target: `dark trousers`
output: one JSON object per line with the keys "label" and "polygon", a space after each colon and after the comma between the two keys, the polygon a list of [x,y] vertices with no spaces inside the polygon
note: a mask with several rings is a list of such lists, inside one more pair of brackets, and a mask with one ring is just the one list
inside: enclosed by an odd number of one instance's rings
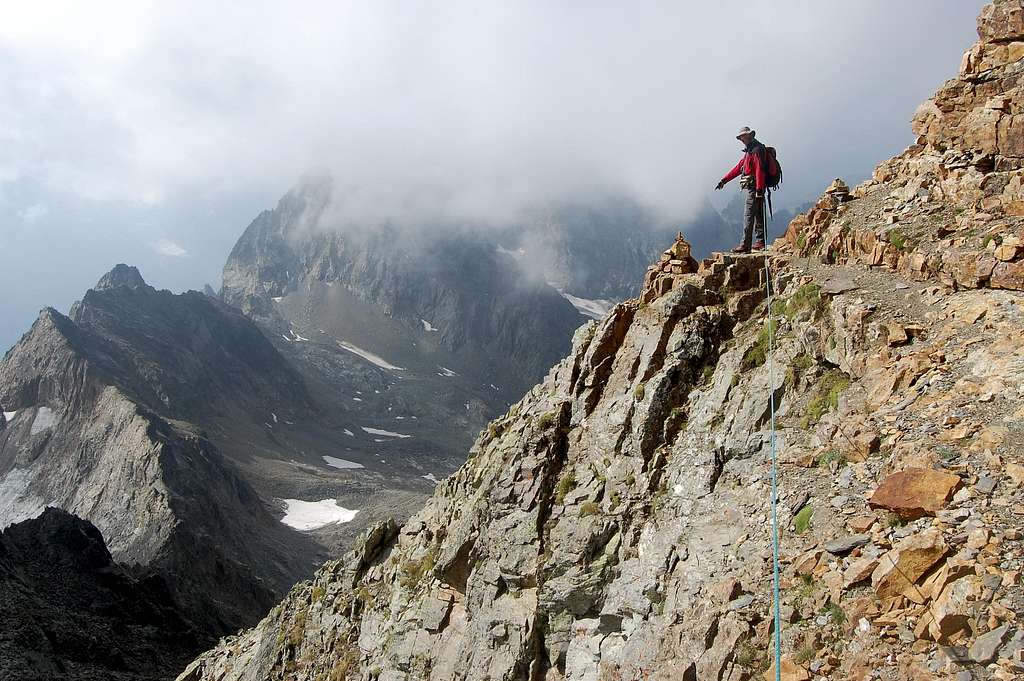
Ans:
{"label": "dark trousers", "polygon": [[757,198],[755,189],[751,188],[747,190],[744,214],[744,227],[743,244],[748,247],[751,245],[752,234],[755,240],[761,241],[765,241],[765,224],[764,197]]}

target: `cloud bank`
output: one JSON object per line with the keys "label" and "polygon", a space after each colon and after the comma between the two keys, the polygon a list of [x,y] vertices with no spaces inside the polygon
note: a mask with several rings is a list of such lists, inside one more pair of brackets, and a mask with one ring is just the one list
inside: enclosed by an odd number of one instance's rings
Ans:
{"label": "cloud bank", "polygon": [[684,220],[738,156],[735,129],[749,124],[780,151],[786,178],[777,206],[813,198],[837,175],[855,182],[912,140],[907,122],[914,108],[954,72],[970,42],[981,0],[866,0],[856,3],[752,2],[703,3],[590,0],[306,0],[244,3],[138,0],[35,0],[0,4],[0,352],[15,342],[45,304],[66,308],[116,262],[135,263],[152,285],[180,290],[217,282],[228,251],[249,222],[311,169],[327,169],[336,181],[332,219],[364,223],[385,219],[507,221],[536,206],[610,194],[629,197],[670,220]]}
{"label": "cloud bank", "polygon": [[735,128],[749,124],[780,149],[794,196],[815,193],[832,176],[879,161],[878,146],[910,143],[907,121],[914,106],[956,68],[956,56],[970,44],[973,18],[982,2],[924,0],[846,4],[760,1],[743,3],[594,2],[534,0],[510,3],[468,1],[238,3],[68,2],[10,3],[0,21],[0,137],[0,178],[29,179],[49,190],[94,200],[154,204],[262,183],[286,187],[309,168],[329,168],[354,219],[437,213],[487,219],[529,204],[584,192],[614,189],[672,213],[684,212],[705,194],[736,155]]}

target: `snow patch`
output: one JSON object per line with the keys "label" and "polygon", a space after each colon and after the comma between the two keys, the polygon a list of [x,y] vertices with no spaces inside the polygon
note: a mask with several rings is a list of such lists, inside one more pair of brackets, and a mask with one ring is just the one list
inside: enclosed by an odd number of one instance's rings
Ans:
{"label": "snow patch", "polygon": [[336,341],[340,347],[366,360],[379,367],[386,369],[400,371],[404,371],[404,368],[391,364],[381,357],[373,353],[358,347],[350,343],[343,341]]}
{"label": "snow patch", "polygon": [[424,331],[429,332],[436,332],[440,330],[433,326],[428,320],[420,319],[424,329]]}
{"label": "snow patch", "polygon": [[272,412],[271,413],[271,414],[273,421],[275,424],[278,423],[278,418],[276,414]]}
{"label": "snow patch", "polygon": [[0,530],[12,524],[37,517],[41,515],[46,506],[44,499],[27,491],[34,475],[29,469],[13,468],[5,475],[0,478]]}
{"label": "snow patch", "polygon": [[282,336],[286,341],[293,342],[307,342],[310,340],[297,333],[291,328],[289,328],[288,335],[286,336],[282,334]]}
{"label": "snow patch", "polygon": [[311,502],[295,499],[281,499],[286,507],[286,513],[281,522],[295,529],[302,531],[308,531],[334,523],[347,523],[354,519],[359,510],[346,509],[338,505],[334,499],[326,499],[319,501]]}
{"label": "snow patch", "polygon": [[369,434],[403,439],[413,437],[410,435],[402,434],[386,430],[368,427],[361,427],[362,430]]}
{"label": "snow patch", "polygon": [[344,431],[343,431],[346,435],[354,437],[354,433],[350,430],[348,429],[344,429]]}
{"label": "snow patch", "polygon": [[361,402],[363,401],[362,398],[358,397],[354,397],[352,398],[354,401]]}
{"label": "snow patch", "polygon": [[30,430],[30,435],[36,435],[54,426],[57,422],[56,416],[50,408],[46,407],[40,407],[37,411],[32,423]]}
{"label": "snow patch", "polygon": [[361,469],[365,467],[362,464],[335,457],[325,455],[321,457],[329,466],[341,469]]}
{"label": "snow patch", "polygon": [[428,473],[428,474],[419,477],[421,477],[429,481],[435,484],[435,485],[439,483],[439,480],[432,473]]}
{"label": "snow patch", "polygon": [[558,292],[579,311],[583,315],[596,319],[603,319],[607,314],[615,305],[614,301],[603,299],[588,299],[582,298],[560,291]]}
{"label": "snow patch", "polygon": [[438,367],[442,370],[437,375],[445,377],[451,377],[459,375],[452,370],[443,366]]}
{"label": "snow patch", "polygon": [[280,303],[283,299],[283,297],[279,297],[272,297],[272,301],[276,303]]}
{"label": "snow patch", "polygon": [[3,412],[5,420],[8,424],[12,421],[18,412],[18,411],[7,411]]}

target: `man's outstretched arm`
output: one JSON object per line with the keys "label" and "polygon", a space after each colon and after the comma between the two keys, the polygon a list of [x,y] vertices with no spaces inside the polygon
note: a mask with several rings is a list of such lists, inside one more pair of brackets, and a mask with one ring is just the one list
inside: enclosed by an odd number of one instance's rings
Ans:
{"label": "man's outstretched arm", "polygon": [[716,187],[716,189],[721,189],[726,184],[740,174],[743,162],[742,158],[734,168],[727,173],[720,181]]}

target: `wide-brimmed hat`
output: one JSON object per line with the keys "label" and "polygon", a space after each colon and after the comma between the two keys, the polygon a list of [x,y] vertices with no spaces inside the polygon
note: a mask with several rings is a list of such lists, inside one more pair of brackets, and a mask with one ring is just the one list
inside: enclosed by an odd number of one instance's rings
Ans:
{"label": "wide-brimmed hat", "polygon": [[756,137],[756,132],[748,127],[744,125],[739,131],[736,136],[737,139],[746,134],[749,134]]}

